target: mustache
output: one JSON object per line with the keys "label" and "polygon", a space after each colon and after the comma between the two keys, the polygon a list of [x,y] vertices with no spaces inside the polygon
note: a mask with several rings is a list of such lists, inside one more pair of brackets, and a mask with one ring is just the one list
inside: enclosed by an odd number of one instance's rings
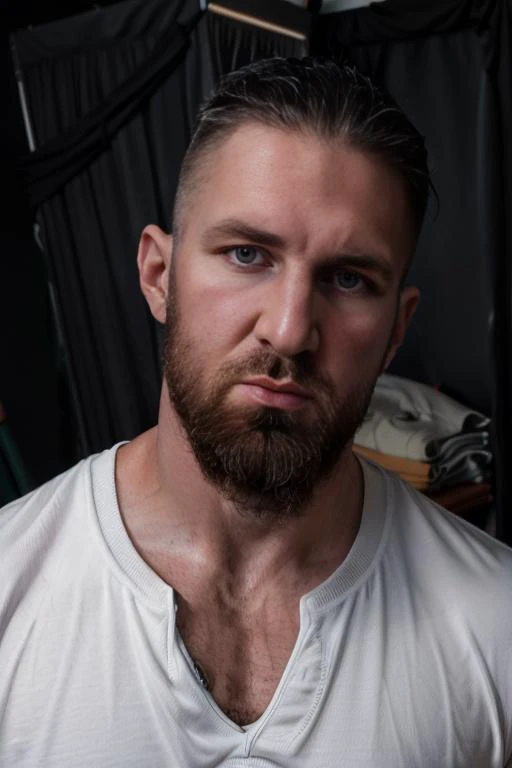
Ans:
{"label": "mustache", "polygon": [[219,373],[219,380],[222,386],[228,386],[242,377],[250,375],[259,375],[266,376],[275,380],[289,379],[295,383],[306,388],[330,394],[335,390],[332,383],[326,376],[322,376],[317,373],[311,356],[307,353],[291,358],[284,358],[280,357],[270,350],[258,350],[239,360],[225,363]]}

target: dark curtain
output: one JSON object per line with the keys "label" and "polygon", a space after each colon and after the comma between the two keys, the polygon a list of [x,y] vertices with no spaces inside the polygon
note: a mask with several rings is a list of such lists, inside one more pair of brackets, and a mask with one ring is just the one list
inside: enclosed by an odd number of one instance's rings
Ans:
{"label": "dark curtain", "polygon": [[159,331],[147,308],[139,288],[136,267],[137,244],[142,228],[152,221],[168,229],[181,159],[187,145],[196,108],[224,72],[260,56],[303,54],[303,43],[198,11],[197,0],[129,0],[123,3],[17,33],[13,39],[22,75],[37,149],[25,162],[23,173],[33,206],[37,208],[47,266],[56,297],[56,313],[66,357],[76,423],[73,427],[79,436],[77,458],[133,436],[156,423],[160,384]]}
{"label": "dark curtain", "polygon": [[219,76],[256,60],[274,56],[303,56],[307,54],[306,43],[280,34],[233,21],[210,13],[207,18],[208,23],[207,38],[212,64],[212,70]]}
{"label": "dark curtain", "polygon": [[[2,202],[0,209],[1,254],[0,305],[0,411],[5,408],[9,432],[20,455],[20,463],[30,471],[30,486],[38,485],[67,466],[68,441],[64,377],[59,374],[59,358],[54,338],[45,272],[40,253],[33,239],[30,209],[25,191],[20,180],[17,159],[27,152],[27,146],[7,31],[0,35],[0,93],[3,109],[0,131]],[[12,487],[20,491],[22,486],[17,483]]]}
{"label": "dark curtain", "polygon": [[431,204],[409,280],[420,287],[424,295],[408,337],[393,366],[393,372],[440,387],[445,392],[493,417],[495,436],[495,490],[497,505],[497,536],[512,544],[512,530],[506,472],[511,451],[510,345],[511,335],[510,276],[509,255],[512,242],[510,217],[505,217],[505,200],[510,200],[512,173],[510,142],[510,78],[512,71],[508,67],[510,24],[509,2],[420,2],[414,5],[389,0],[362,9],[317,17],[311,43],[312,52],[352,63],[386,87],[426,138],[434,183],[439,195],[439,210]]}

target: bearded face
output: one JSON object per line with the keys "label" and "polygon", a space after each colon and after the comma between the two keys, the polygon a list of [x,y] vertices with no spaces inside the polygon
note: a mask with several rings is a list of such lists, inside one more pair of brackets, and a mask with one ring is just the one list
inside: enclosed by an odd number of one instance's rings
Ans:
{"label": "bearded face", "polygon": [[[358,389],[340,397],[331,381],[316,372],[313,355],[304,352],[291,359],[283,359],[271,351],[261,348],[241,359],[223,364],[214,376],[208,376],[201,370],[200,357],[188,338],[172,291],[167,310],[164,374],[170,397],[203,474],[220,492],[243,512],[260,516],[269,515],[275,518],[287,518],[300,515],[318,482],[331,473],[366,412],[376,378],[360,383]],[[232,388],[249,376],[262,375],[278,381],[286,378],[305,388],[313,396],[307,407],[292,411],[269,407],[255,403],[236,403],[229,400]]]}
{"label": "bearded face", "polygon": [[[167,324],[164,373],[172,405],[204,477],[243,512],[285,518],[303,513],[316,487],[338,468],[343,452],[363,417],[377,378],[399,345],[419,298],[416,288],[401,285],[414,245],[407,188],[398,174],[375,157],[339,142],[329,142],[307,132],[278,129],[247,121],[208,152],[207,160],[203,156],[200,176],[190,188],[177,234],[171,242],[157,238],[160,245],[148,251],[147,296],[158,320]],[[158,267],[165,264],[171,278]],[[162,274],[168,282],[162,290]]]}

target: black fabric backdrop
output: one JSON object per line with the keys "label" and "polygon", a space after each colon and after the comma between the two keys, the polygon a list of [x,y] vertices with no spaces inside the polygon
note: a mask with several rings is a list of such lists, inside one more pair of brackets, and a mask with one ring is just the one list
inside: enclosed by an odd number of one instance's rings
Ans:
{"label": "black fabric backdrop", "polygon": [[200,12],[196,0],[130,0],[121,4],[17,33],[14,38],[38,150],[26,160],[23,171],[33,205],[38,207],[49,273],[54,284],[75,404],[76,429],[79,436],[77,458],[132,437],[156,423],[160,384],[159,333],[140,292],[136,267],[137,242],[143,227],[152,221],[168,228],[179,169],[197,108],[222,73],[254,59],[274,55],[302,55],[305,51],[301,42]]}
{"label": "black fabric backdrop", "polygon": [[391,0],[361,9],[317,17],[313,29],[311,52],[353,63],[387,88],[425,136],[440,207],[437,217],[433,206],[429,212],[410,277],[422,289],[423,299],[408,337],[392,368],[393,372],[432,384],[493,417],[498,536],[512,543],[512,526],[506,470],[511,452],[510,344],[511,336],[510,276],[511,220],[504,216],[506,200],[510,200],[512,173],[510,134],[510,3],[499,0],[484,2],[420,2],[413,4]]}

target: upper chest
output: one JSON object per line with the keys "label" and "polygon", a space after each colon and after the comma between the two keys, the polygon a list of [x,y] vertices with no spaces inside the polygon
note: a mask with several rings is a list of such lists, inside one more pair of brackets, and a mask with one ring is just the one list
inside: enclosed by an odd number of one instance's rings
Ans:
{"label": "upper chest", "polygon": [[247,604],[225,606],[213,599],[204,603],[201,611],[192,611],[187,603],[178,599],[177,605],[176,626],[187,653],[199,679],[222,711],[232,720],[242,726],[257,720],[268,707],[277,689],[297,643],[299,631],[299,601],[290,599],[289,604],[265,604],[259,610]]}

